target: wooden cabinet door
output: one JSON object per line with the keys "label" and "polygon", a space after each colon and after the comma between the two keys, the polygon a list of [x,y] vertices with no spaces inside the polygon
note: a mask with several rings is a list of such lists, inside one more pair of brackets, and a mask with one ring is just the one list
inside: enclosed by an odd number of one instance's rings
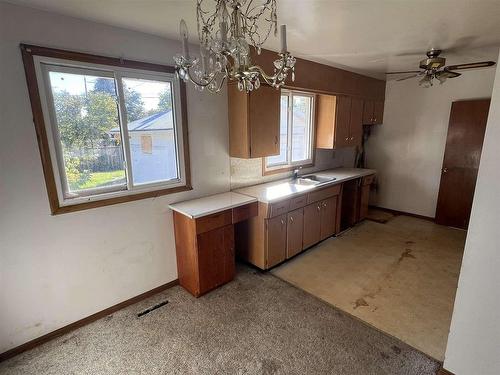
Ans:
{"label": "wooden cabinet door", "polygon": [[374,102],[371,100],[366,100],[364,101],[363,118],[363,124],[371,124],[373,123],[374,113]]}
{"label": "wooden cabinet door", "polygon": [[341,96],[337,96],[336,112],[335,123],[335,148],[341,148],[349,146],[350,133],[350,123],[351,101],[351,97]]}
{"label": "wooden cabinet door", "polygon": [[304,210],[302,208],[292,211],[287,214],[287,238],[286,257],[289,258],[301,252],[303,248],[303,226]]}
{"label": "wooden cabinet door", "polygon": [[316,147],[324,149],[333,149],[335,145],[334,143],[335,133],[336,98],[335,96],[329,95],[318,95],[316,102]]}
{"label": "wooden cabinet door", "polygon": [[381,124],[383,123],[384,103],[383,101],[375,101],[374,103],[373,122],[375,124]]}
{"label": "wooden cabinet door", "polygon": [[350,146],[354,146],[361,147],[362,143],[363,131],[363,118],[364,100],[357,98],[352,98],[351,110],[350,115],[350,138],[349,140]]}
{"label": "wooden cabinet door", "polygon": [[367,185],[363,185],[361,188],[360,199],[359,220],[362,220],[366,218],[368,213],[369,198],[370,190],[370,186],[368,183]]}
{"label": "wooden cabinet door", "polygon": [[321,228],[320,224],[321,220],[321,202],[315,202],[304,207],[303,239],[303,248],[305,249],[315,244],[321,240]]}
{"label": "wooden cabinet door", "polygon": [[198,249],[199,287],[199,294],[205,293],[233,279],[235,271],[234,246],[234,229],[232,224],[203,233],[197,235]]}
{"label": "wooden cabinet door", "polygon": [[321,202],[320,228],[320,240],[323,240],[329,237],[334,235],[336,231],[336,225],[337,203],[337,197],[331,197]]}
{"label": "wooden cabinet door", "polygon": [[278,155],[280,151],[280,91],[266,85],[262,85],[258,90],[249,94],[249,115],[250,137],[250,158],[262,157]]}
{"label": "wooden cabinet door", "polygon": [[287,213],[267,220],[266,221],[266,249],[267,255],[266,268],[270,268],[286,259],[287,225]]}

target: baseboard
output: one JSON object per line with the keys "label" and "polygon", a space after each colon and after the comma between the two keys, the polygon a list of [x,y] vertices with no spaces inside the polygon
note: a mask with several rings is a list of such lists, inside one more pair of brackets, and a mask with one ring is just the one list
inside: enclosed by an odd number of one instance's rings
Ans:
{"label": "baseboard", "polygon": [[168,283],[167,283],[110,307],[82,319],[49,333],[27,342],[21,345],[0,354],[0,362],[4,361],[26,351],[67,333],[104,317],[124,308],[172,287],[178,285],[179,281],[177,279]]}
{"label": "baseboard", "polygon": [[443,368],[440,368],[436,374],[437,375],[454,375],[454,374],[448,371]]}
{"label": "baseboard", "polygon": [[435,222],[435,218],[433,217],[432,217],[405,212],[377,206],[370,205],[369,207],[375,209],[391,213],[395,215],[403,215],[417,218],[429,221]]}

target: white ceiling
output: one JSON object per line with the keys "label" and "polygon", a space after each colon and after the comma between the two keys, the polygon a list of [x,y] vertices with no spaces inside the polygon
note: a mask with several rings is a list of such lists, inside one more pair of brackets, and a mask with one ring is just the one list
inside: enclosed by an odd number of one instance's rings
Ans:
{"label": "white ceiling", "polygon": [[[479,60],[496,60],[500,43],[500,0],[344,0],[278,0],[278,22],[287,24],[289,50],[297,56],[381,78],[386,71],[417,69],[419,59],[424,57],[425,51],[433,47],[443,49],[449,63],[469,62]],[[162,36],[178,39],[178,23],[181,18],[185,19],[191,32],[191,42],[196,42],[195,0],[7,0],[10,2]],[[270,37],[265,47],[276,51],[279,47],[279,38]]]}

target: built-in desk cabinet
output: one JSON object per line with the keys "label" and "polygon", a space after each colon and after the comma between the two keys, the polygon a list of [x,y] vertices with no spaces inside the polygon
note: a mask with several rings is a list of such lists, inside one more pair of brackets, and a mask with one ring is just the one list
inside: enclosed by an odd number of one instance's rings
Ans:
{"label": "built-in desk cabinet", "polygon": [[257,202],[255,202],[198,218],[192,218],[175,211],[173,213],[179,283],[192,294],[197,297],[230,281],[234,278],[235,270],[235,249],[234,224],[241,222],[257,215]]}

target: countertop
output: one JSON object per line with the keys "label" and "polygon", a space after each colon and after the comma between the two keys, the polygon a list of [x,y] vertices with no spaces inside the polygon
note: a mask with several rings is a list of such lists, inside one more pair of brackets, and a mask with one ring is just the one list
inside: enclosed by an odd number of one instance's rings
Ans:
{"label": "countertop", "polygon": [[181,202],[169,205],[169,208],[193,219],[205,216],[257,201],[255,197],[234,192],[227,192],[225,193],[217,194],[196,199]]}
{"label": "countertop", "polygon": [[254,197],[260,202],[269,203],[277,202],[288,198],[315,190],[341,183],[354,179],[373,174],[376,174],[376,170],[371,169],[351,168],[337,168],[333,169],[309,173],[320,176],[331,177],[335,177],[336,180],[318,185],[296,185],[291,182],[291,178],[255,185],[234,190],[235,192]]}

